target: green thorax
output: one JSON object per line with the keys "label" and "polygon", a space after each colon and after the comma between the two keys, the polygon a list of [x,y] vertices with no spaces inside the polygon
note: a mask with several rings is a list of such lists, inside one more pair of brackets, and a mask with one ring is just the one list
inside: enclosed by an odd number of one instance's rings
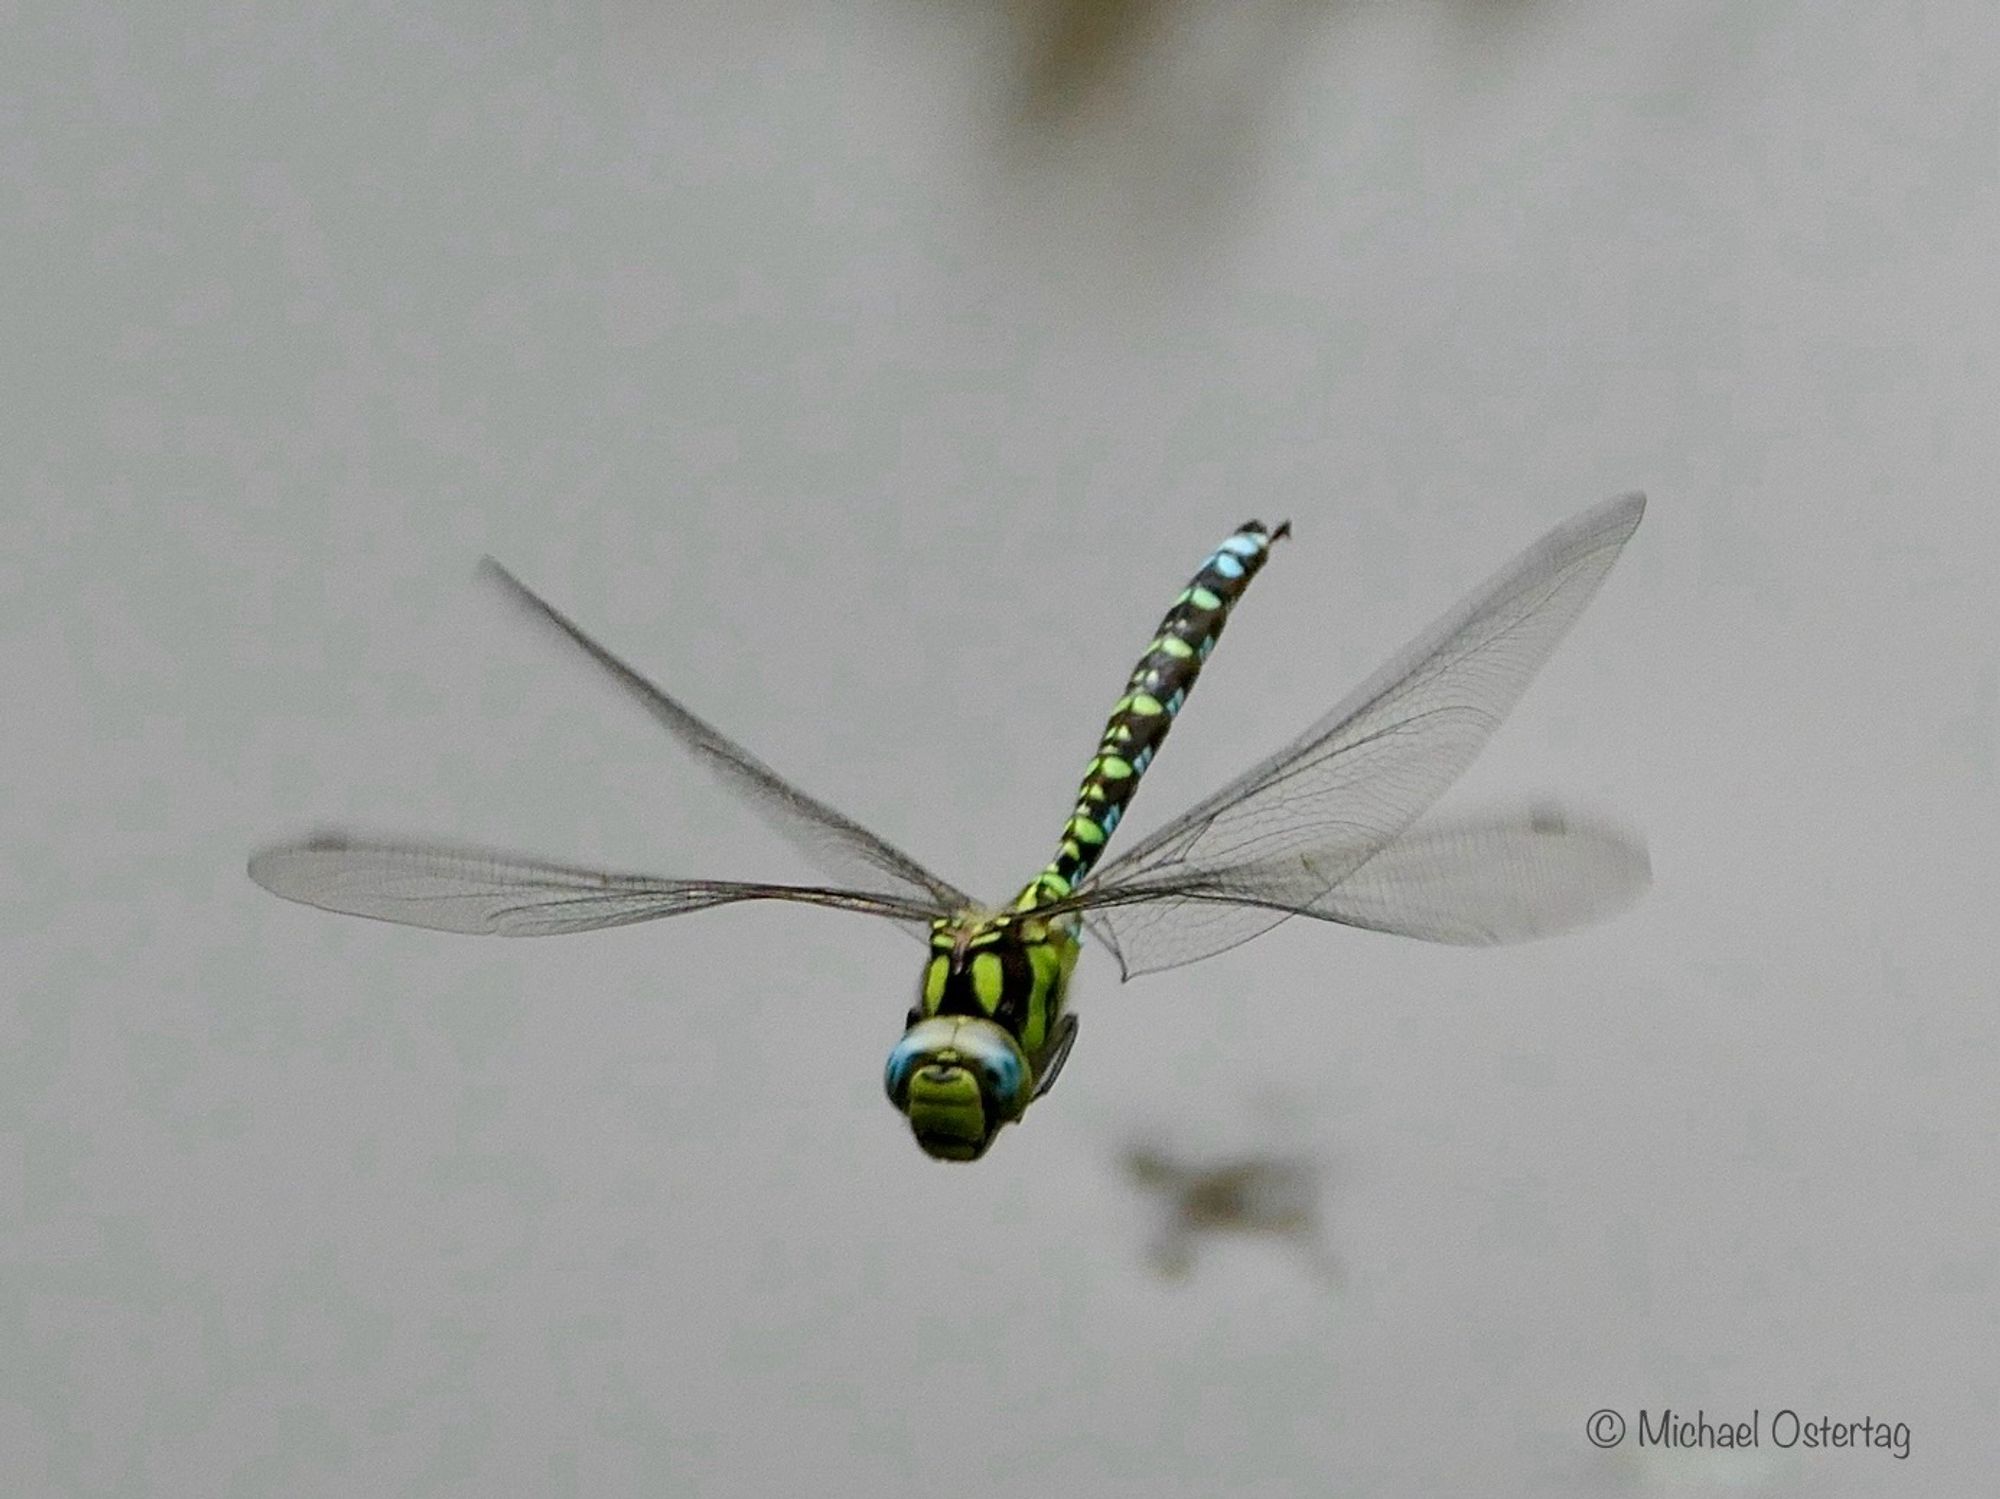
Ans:
{"label": "green thorax", "polygon": [[1047,917],[1027,911],[967,912],[933,922],[930,958],[924,974],[918,1010],[921,1016],[960,1015],[989,1018],[1007,1030],[1037,1069],[1062,1017],[1068,981],[1079,951],[1077,920],[1072,916]]}

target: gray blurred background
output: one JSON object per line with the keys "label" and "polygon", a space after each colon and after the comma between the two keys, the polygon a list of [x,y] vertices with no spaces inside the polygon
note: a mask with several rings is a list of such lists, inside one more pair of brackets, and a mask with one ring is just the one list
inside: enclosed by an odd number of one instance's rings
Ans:
{"label": "gray blurred background", "polygon": [[[1140,3],[64,4],[1,2],[0,710],[0,1488],[16,1494],[1509,1495],[1687,1492],[1970,1495],[2000,1466],[1995,903],[2000,13],[1987,3]],[[1616,923],[1524,949],[1460,952],[1299,921],[1214,960],[1122,988],[1101,952],[1078,969],[1081,1042],[1057,1093],[972,1170],[924,1160],[880,1091],[920,954],[890,928],[814,911],[746,908],[569,939],[501,944],[341,919],[275,901],[243,876],[251,847],[328,820],[672,873],[795,878],[806,871],[613,695],[472,584],[486,550],[786,772],[971,889],[1004,895],[1046,858],[1117,685],[1185,576],[1236,522],[1290,517],[1296,533],[1244,606],[1134,813],[1151,825],[1287,738],[1489,570],[1560,518],[1627,487],[1653,499],[1625,560],[1459,793],[1555,792],[1644,830],[1656,887]],[[1149,1210],[1120,1153],[1164,1132],[1195,1153],[1261,1089],[1304,1101],[1337,1288],[1276,1241],[1216,1239],[1178,1282],[1148,1267]],[[1597,1454],[1585,1417],[1663,1407],[1907,1421],[1912,1453]]]}

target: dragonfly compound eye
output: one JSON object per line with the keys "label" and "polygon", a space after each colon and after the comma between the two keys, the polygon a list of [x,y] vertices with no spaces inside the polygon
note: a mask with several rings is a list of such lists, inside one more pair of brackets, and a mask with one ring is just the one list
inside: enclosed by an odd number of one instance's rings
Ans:
{"label": "dragonfly compound eye", "polygon": [[1001,1118],[1010,1118],[1018,1114],[1025,1099],[1026,1068],[1018,1051],[1010,1046],[1003,1051],[996,1048],[992,1054],[974,1056],[973,1061],[983,1095]]}
{"label": "dragonfly compound eye", "polygon": [[959,1022],[947,1019],[932,1019],[911,1024],[890,1054],[885,1069],[885,1089],[892,1103],[901,1111],[907,1108],[913,1079],[924,1068],[956,1061],[956,1050],[952,1044]]}

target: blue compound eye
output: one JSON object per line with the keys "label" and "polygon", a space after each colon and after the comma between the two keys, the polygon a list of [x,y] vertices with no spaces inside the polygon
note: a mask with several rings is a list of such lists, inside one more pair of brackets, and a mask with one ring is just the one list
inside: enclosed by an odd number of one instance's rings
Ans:
{"label": "blue compound eye", "polygon": [[983,1088],[1001,1107],[1002,1113],[1013,1113],[1019,1104],[1025,1084],[1025,1071],[1019,1054],[1010,1045],[979,1045],[970,1058],[980,1074]]}
{"label": "blue compound eye", "polygon": [[910,1027],[891,1051],[885,1069],[885,1091],[899,1109],[904,1106],[912,1077],[951,1045],[957,1027],[955,1022],[933,1018]]}
{"label": "blue compound eye", "polygon": [[911,1077],[925,1064],[927,1053],[921,1045],[912,1045],[912,1038],[906,1036],[891,1052],[885,1070],[885,1088],[891,1100],[900,1107],[907,1094]]}

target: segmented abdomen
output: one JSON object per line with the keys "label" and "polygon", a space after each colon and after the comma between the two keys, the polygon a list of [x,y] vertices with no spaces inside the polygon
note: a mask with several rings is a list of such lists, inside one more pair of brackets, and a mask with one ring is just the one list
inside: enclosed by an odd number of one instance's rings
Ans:
{"label": "segmented abdomen", "polygon": [[1057,856],[1021,894],[1016,906],[1025,909],[1069,895],[1094,866],[1128,806],[1137,785],[1186,700],[1233,607],[1267,559],[1271,543],[1289,534],[1289,521],[1268,532],[1261,522],[1249,521],[1225,540],[1202,566],[1168,611],[1108,720],[1095,757],[1090,762]]}

